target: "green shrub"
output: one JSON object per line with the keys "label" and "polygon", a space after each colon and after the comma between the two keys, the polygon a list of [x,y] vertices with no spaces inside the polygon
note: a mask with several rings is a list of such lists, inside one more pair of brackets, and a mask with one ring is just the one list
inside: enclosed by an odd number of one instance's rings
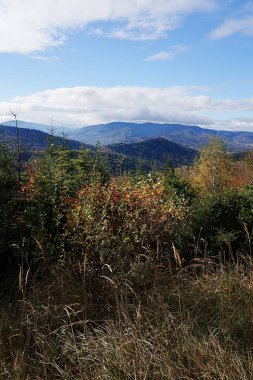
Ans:
{"label": "green shrub", "polygon": [[205,254],[209,254],[213,255],[224,252],[234,253],[240,248],[241,248],[245,239],[241,218],[241,198],[235,191],[227,190],[227,191],[216,193],[208,193],[205,197],[199,198],[192,204],[188,217],[185,222],[184,229],[179,237],[184,243],[185,254],[189,255],[189,250],[196,256]]}

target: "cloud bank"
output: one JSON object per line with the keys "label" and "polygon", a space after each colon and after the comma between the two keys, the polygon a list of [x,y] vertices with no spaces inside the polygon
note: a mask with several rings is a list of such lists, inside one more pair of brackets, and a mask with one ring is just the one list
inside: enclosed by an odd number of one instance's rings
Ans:
{"label": "cloud bank", "polygon": [[[182,18],[195,12],[208,12],[215,9],[217,0],[97,0],[0,0],[0,52],[28,54],[35,52],[62,45],[65,41],[67,32],[84,30],[88,32],[122,39],[151,40],[163,37],[170,31],[180,25]],[[94,28],[94,23],[99,23],[99,27]]]}
{"label": "cloud bank", "polygon": [[[16,113],[19,119],[41,123],[49,124],[52,117],[55,125],[61,125],[75,128],[87,125],[117,121],[127,121],[140,122],[144,121],[182,123],[218,128],[229,129],[253,130],[253,98],[236,100],[226,99],[216,99],[206,94],[206,89],[199,87],[172,87],[164,88],[142,87],[113,87],[109,88],[97,87],[74,87],[72,88],[61,88],[36,93],[22,97],[17,97],[8,102],[0,102],[0,113],[2,121],[10,119],[10,108]],[[232,122],[230,118],[233,113],[243,114],[243,118],[238,118]]]}

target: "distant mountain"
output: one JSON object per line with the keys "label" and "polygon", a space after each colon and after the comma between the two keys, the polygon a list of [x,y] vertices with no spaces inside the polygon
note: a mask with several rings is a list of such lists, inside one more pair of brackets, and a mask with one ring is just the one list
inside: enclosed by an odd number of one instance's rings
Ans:
{"label": "distant mountain", "polygon": [[[18,126],[20,128],[25,128],[29,129],[42,131],[46,133],[50,133],[52,129],[54,130],[55,134],[60,135],[62,135],[63,129],[66,134],[69,130],[69,129],[64,127],[64,128],[57,126],[52,126],[30,122],[19,120],[17,120]],[[11,121],[4,122],[0,124],[0,125],[5,126],[15,127],[15,120],[11,120]]]}
{"label": "distant mountain", "polygon": [[[48,146],[49,139],[53,137],[48,133],[43,132],[38,130],[34,130],[25,128],[19,128],[19,135],[22,146],[30,151],[43,150]],[[8,126],[0,125],[0,142],[4,141],[8,143],[12,146],[16,146],[16,128]],[[70,149],[80,149],[81,145],[91,149],[95,148],[86,144],[86,145],[78,141],[68,140],[67,143]],[[62,137],[56,136],[55,139],[56,144],[60,144],[64,141]]]}
{"label": "distant mountain", "polygon": [[173,166],[178,166],[187,165],[193,162],[194,158],[197,157],[198,153],[197,151],[183,146],[179,144],[169,141],[163,138],[159,138],[155,139],[151,139],[141,142],[126,144],[127,143],[122,143],[110,145],[106,146],[112,151],[135,159],[139,158],[148,162],[154,161],[159,165],[157,166],[162,166],[168,158],[169,158]]}
{"label": "distant mountain", "polygon": [[140,124],[124,122],[115,122],[113,123],[89,126],[74,130],[69,132],[69,137],[73,139],[95,145],[98,141],[105,145],[108,145],[120,143],[131,143],[146,140],[152,138],[164,138],[168,140],[185,146],[194,149],[198,149],[203,145],[207,144],[211,136],[218,136],[225,140],[225,141],[233,151],[239,151],[253,149],[253,132],[242,132],[222,131],[207,129],[196,126],[192,126],[177,124],[167,124],[145,123]]}

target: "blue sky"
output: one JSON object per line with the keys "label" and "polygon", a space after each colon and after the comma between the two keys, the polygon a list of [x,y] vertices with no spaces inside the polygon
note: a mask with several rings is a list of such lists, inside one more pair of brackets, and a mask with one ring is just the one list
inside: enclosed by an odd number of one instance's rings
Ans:
{"label": "blue sky", "polygon": [[0,114],[2,122],[10,119],[9,108],[13,109],[19,119],[49,124],[52,118],[55,124],[76,127],[119,120],[140,122],[145,121],[188,123],[212,128],[236,130],[253,130],[253,1],[231,0],[77,0],[0,0]]}

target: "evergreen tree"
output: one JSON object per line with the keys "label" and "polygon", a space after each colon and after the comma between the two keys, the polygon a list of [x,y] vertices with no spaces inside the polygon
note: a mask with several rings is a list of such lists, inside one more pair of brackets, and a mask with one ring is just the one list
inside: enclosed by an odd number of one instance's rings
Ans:
{"label": "evergreen tree", "polygon": [[18,180],[16,168],[16,162],[14,153],[11,150],[5,143],[0,143],[0,213],[1,217],[0,232],[0,241],[4,241],[9,239],[14,229],[16,223],[13,215],[15,210],[15,206],[18,189]]}

